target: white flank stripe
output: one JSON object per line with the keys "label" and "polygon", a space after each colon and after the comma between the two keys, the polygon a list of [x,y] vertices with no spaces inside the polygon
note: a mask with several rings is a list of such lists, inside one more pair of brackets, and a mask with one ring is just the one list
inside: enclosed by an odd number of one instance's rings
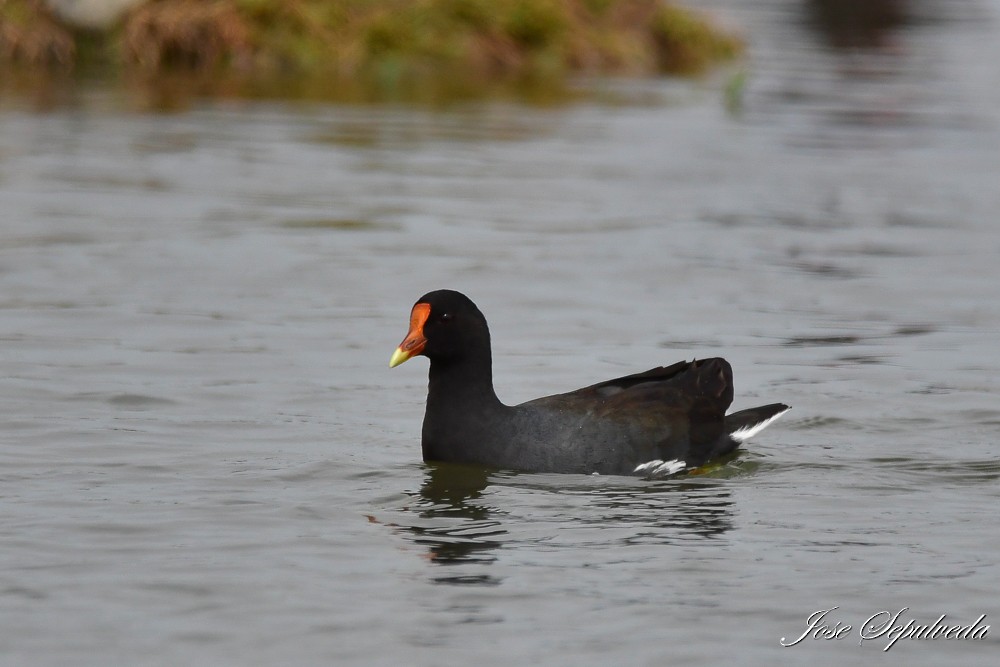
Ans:
{"label": "white flank stripe", "polygon": [[789,410],[791,408],[787,408],[769,418],[755,424],[738,429],[730,434],[733,439],[741,443],[746,441],[764,429]]}
{"label": "white flank stripe", "polygon": [[633,471],[633,473],[645,473],[649,476],[665,476],[679,472],[686,467],[686,462],[679,460],[673,460],[665,461],[657,459],[645,463],[639,464]]}

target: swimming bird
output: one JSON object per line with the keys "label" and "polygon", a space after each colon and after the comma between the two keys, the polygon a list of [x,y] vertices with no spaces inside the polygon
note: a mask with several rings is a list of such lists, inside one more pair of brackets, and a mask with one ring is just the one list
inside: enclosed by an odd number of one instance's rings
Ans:
{"label": "swimming bird", "polygon": [[423,295],[412,308],[408,333],[389,360],[390,369],[419,354],[430,359],[428,392],[422,430],[423,460],[464,463],[531,472],[586,473],[660,477],[694,469],[731,452],[789,409],[784,403],[774,403],[725,415],[734,397],[731,365],[723,358],[712,358],[681,362],[606,381],[580,389],[509,406],[499,400],[493,386],[490,332],[484,315],[466,295],[452,290],[439,290]]}

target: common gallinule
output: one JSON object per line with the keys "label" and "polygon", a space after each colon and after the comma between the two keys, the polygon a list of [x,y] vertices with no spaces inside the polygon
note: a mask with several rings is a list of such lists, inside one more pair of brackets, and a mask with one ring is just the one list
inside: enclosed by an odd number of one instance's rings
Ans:
{"label": "common gallinule", "polygon": [[721,358],[684,361],[509,407],[499,400],[493,388],[490,334],[485,317],[468,297],[450,289],[424,294],[412,308],[408,334],[388,362],[392,368],[419,354],[430,359],[428,394],[422,432],[422,447],[424,460],[468,463],[533,472],[632,474],[657,477],[695,468],[730,452],[790,408],[780,402],[725,415],[733,397],[731,364]]}

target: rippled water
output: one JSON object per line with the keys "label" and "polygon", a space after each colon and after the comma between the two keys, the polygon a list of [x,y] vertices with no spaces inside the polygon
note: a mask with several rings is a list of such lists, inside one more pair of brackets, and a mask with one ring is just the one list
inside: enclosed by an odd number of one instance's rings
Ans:
{"label": "rippled water", "polygon": [[[981,641],[901,641],[884,655],[885,637],[858,646],[860,625],[873,614],[909,607],[900,620],[994,623],[998,619],[1000,312],[1000,110],[1000,9],[995,2],[912,2],[910,19],[863,50],[832,50],[804,3],[711,3],[747,29],[753,46],[741,105],[727,112],[719,80],[607,83],[599,101],[547,109],[493,103],[440,109],[226,102],[168,115],[129,113],[110,92],[85,91],[75,105],[39,114],[8,100],[0,111],[0,545],[0,662],[7,664],[479,664],[813,664],[994,665],[1000,628]],[[512,403],[685,358],[723,354],[736,369],[736,408],[782,400],[795,408],[728,465],[708,475],[653,482],[625,478],[519,474],[421,463],[418,441],[427,370],[423,359],[386,369],[415,297],[442,285],[464,290],[476,300],[492,323],[498,393]],[[846,638],[779,646],[804,631],[807,615],[838,605],[829,620],[853,624]]]}

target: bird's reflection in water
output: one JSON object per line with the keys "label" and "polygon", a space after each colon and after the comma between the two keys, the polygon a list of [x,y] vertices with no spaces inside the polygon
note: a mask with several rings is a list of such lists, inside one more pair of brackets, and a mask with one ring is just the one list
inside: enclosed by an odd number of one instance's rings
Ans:
{"label": "bird's reflection in water", "polygon": [[[487,505],[483,495],[493,471],[483,467],[441,463],[429,463],[426,468],[424,481],[418,492],[413,494],[418,502],[409,509],[417,514],[418,519],[405,528],[413,535],[414,542],[428,549],[428,558],[438,565],[487,564],[496,561],[495,551],[502,546],[507,531],[502,528],[498,510]],[[484,573],[456,574],[449,576],[435,577],[435,582],[455,584],[496,585],[501,580]]]}
{"label": "bird's reflection in water", "polygon": [[[655,482],[627,477],[590,477],[509,473],[473,466],[437,463],[427,464],[421,488],[411,494],[415,501],[406,509],[412,516],[402,527],[414,543],[426,548],[429,561],[442,566],[461,566],[433,581],[447,584],[499,585],[501,579],[482,568],[496,563],[498,549],[518,540],[518,532],[531,533],[522,542],[538,539],[538,527],[550,524],[554,530],[546,535],[546,546],[572,548],[573,531],[559,531],[567,527],[608,527],[608,547],[639,544],[670,544],[719,536],[733,527],[734,502],[727,477],[747,475],[757,466],[751,461],[732,461],[706,475],[690,475]],[[537,494],[545,500],[525,517],[525,502]],[[501,498],[511,499],[511,491],[521,498],[515,509],[503,509]],[[557,505],[550,502],[554,493],[560,497]],[[490,487],[496,487],[501,493],[491,494]],[[580,547],[595,548],[593,542]]]}

